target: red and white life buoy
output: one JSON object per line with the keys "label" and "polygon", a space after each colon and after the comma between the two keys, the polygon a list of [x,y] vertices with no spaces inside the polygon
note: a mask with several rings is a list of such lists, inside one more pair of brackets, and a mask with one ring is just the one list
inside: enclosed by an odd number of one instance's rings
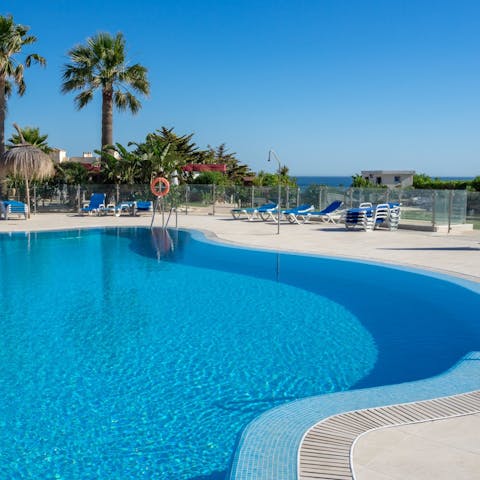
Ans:
{"label": "red and white life buoy", "polygon": [[152,194],[158,197],[162,197],[166,196],[169,192],[170,188],[170,184],[168,180],[162,177],[155,177],[157,178],[153,179],[150,185],[151,190]]}

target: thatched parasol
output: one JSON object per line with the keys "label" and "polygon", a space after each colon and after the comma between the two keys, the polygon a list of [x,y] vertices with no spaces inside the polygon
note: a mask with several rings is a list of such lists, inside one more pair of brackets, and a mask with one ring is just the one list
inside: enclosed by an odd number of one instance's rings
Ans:
{"label": "thatched parasol", "polygon": [[50,157],[41,150],[25,141],[18,125],[13,124],[20,136],[22,143],[17,145],[11,146],[3,155],[0,162],[0,176],[4,176],[10,173],[24,177],[25,181],[26,195],[26,201],[28,209],[28,219],[30,216],[30,204],[29,181],[33,179],[42,180],[50,177],[54,175],[55,171],[53,163]]}

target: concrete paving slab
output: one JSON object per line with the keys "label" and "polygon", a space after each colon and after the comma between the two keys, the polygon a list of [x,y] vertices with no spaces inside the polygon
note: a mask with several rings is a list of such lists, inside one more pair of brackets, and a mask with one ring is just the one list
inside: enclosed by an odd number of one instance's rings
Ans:
{"label": "concrete paving slab", "polygon": [[448,480],[454,478],[458,480],[469,480],[478,477],[480,469],[480,453],[478,448],[480,444],[480,431],[478,427],[479,414],[420,423],[370,431],[357,439],[352,455],[356,480],[370,480],[374,478],[385,478],[419,480],[429,479]]}

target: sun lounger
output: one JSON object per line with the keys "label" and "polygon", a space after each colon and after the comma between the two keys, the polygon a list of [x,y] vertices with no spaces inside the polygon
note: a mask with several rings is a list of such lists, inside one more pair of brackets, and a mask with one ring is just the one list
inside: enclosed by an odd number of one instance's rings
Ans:
{"label": "sun lounger", "polygon": [[28,208],[26,204],[22,202],[18,201],[11,200],[1,201],[0,212],[0,218],[3,218],[4,220],[8,220],[10,216],[14,215],[19,216],[23,216],[26,220],[28,216]]}
{"label": "sun lounger", "polygon": [[153,210],[153,205],[152,201],[136,201],[136,210],[139,212],[148,212]]}
{"label": "sun lounger", "polygon": [[342,201],[337,200],[334,201],[324,209],[320,211],[314,211],[308,212],[304,219],[304,223],[307,223],[314,218],[317,218],[325,222],[337,223],[342,217],[345,212],[344,210],[340,210],[340,208],[343,203]]}
{"label": "sun lounger", "polygon": [[[303,204],[295,208],[281,211],[282,215],[291,223],[300,224],[299,219],[305,222],[306,215],[314,209],[314,206],[310,204]],[[277,221],[277,217],[275,217],[274,220]]]}
{"label": "sun lounger", "polygon": [[136,210],[134,201],[125,201],[127,202],[122,202],[115,206],[114,209],[115,216],[119,217],[123,214],[134,216]]}
{"label": "sun lounger", "polygon": [[[114,212],[117,217],[123,215],[127,215],[134,216],[141,212],[147,212],[152,211],[152,201],[124,201],[113,207]],[[106,210],[110,210],[108,205]]]}
{"label": "sun lounger", "polygon": [[400,205],[393,203],[387,203],[383,204],[379,204],[375,207],[374,220],[374,228],[385,227],[391,230],[397,230],[398,228],[400,217]]}
{"label": "sun lounger", "polygon": [[366,231],[373,230],[374,222],[374,211],[373,207],[360,207],[346,210],[345,221],[344,221],[346,229],[353,229],[358,227]]}
{"label": "sun lounger", "polygon": [[271,210],[276,210],[278,204],[272,203],[268,203],[257,207],[247,208],[243,208],[231,209],[231,213],[234,219],[239,219],[242,215],[246,216],[247,220],[251,221],[261,216],[261,214],[269,212]]}
{"label": "sun lounger", "polygon": [[106,195],[103,193],[93,193],[88,204],[85,204],[81,209],[80,213],[87,213],[90,215],[94,214],[99,215],[102,213],[105,213],[106,208],[105,205],[105,201]]}
{"label": "sun lounger", "polygon": [[358,227],[366,231],[370,231],[380,227],[385,227],[390,230],[394,230],[398,229],[400,217],[400,205],[396,203],[379,204],[373,207],[370,203],[360,205],[360,207],[347,210],[345,218],[345,227],[348,229],[352,229]]}

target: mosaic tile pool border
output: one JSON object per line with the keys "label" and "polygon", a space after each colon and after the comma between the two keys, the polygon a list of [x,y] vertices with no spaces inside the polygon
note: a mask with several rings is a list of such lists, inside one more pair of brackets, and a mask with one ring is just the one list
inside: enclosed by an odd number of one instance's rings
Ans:
{"label": "mosaic tile pool border", "polygon": [[272,478],[286,480],[297,480],[297,460],[299,446],[306,431],[320,420],[339,413],[358,409],[425,400],[438,397],[458,394],[480,389],[480,352],[471,352],[462,358],[460,362],[443,374],[424,380],[380,387],[329,394],[298,400],[268,411],[258,417],[245,428],[240,437],[232,461],[228,479],[233,480],[271,480]]}

